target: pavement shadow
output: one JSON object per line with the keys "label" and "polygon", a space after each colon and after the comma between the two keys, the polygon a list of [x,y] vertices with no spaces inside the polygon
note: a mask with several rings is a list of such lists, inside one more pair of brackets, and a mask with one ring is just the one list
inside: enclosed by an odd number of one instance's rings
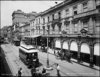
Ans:
{"label": "pavement shadow", "polygon": [[66,61],[72,64],[74,63],[70,60],[71,61],[68,60]]}
{"label": "pavement shadow", "polygon": [[42,66],[43,64],[39,62],[39,66],[38,67]]}
{"label": "pavement shadow", "polygon": [[93,68],[95,67],[91,68],[91,67],[84,64],[78,63],[74,61],[72,61],[83,66],[90,68],[95,70],[100,71],[100,67],[99,69]]}
{"label": "pavement shadow", "polygon": [[56,56],[57,61],[58,60],[65,61],[69,63],[73,64],[73,61],[66,59],[61,59],[61,58]]}
{"label": "pavement shadow", "polygon": [[28,66],[29,69],[33,68],[34,65],[35,68],[40,67],[43,65],[43,64],[39,62],[39,64]]}

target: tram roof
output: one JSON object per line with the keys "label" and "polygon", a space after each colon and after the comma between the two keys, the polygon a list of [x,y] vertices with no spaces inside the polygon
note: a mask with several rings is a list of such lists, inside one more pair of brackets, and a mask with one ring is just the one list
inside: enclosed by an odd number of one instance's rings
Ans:
{"label": "tram roof", "polygon": [[30,48],[32,49],[27,49],[23,47],[20,46],[19,48],[23,50],[24,52],[29,53],[34,53],[39,51],[36,49],[34,49]]}
{"label": "tram roof", "polygon": [[28,50],[36,47],[33,47],[35,46],[29,45],[21,44],[21,48],[22,47]]}

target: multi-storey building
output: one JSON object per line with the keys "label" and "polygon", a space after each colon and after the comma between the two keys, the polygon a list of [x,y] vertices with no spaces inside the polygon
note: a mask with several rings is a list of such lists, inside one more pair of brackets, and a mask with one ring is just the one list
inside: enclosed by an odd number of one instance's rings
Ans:
{"label": "multi-storey building", "polygon": [[[36,31],[34,32],[37,34],[43,34],[42,37],[44,38],[49,38],[49,46],[55,49],[55,51],[61,50],[60,52],[65,54],[62,56],[67,56],[67,55],[69,52],[73,54],[72,57],[72,58],[76,59],[79,63],[81,62],[85,62],[89,63],[91,67],[95,64],[96,65],[100,66],[99,60],[100,58],[100,53],[99,49],[100,45],[99,39],[100,39],[99,35],[100,31],[100,1],[98,0],[65,0],[65,1],[55,6],[48,9],[40,14],[35,19],[34,23],[34,27]],[[42,38],[40,39],[44,40]]]}
{"label": "multi-storey building", "polygon": [[1,28],[1,34],[0,35],[5,38],[8,36],[8,26],[3,26],[5,27]]}
{"label": "multi-storey building", "polygon": [[12,40],[12,26],[10,24],[9,26],[5,26],[2,28],[1,29],[0,33],[1,31],[0,36],[1,36],[7,39],[5,40],[11,42]]}
{"label": "multi-storey building", "polygon": [[20,27],[20,32],[22,33],[20,33],[22,37],[30,36],[30,23],[28,23]]}
{"label": "multi-storey building", "polygon": [[28,13],[24,13],[23,11],[19,10],[15,11],[12,13],[12,23],[14,36],[19,37],[17,36],[23,35],[19,33],[22,33],[19,28],[19,27],[23,28],[24,27],[20,27],[26,24],[29,24],[30,22],[30,20],[34,19],[37,13],[36,12]]}
{"label": "multi-storey building", "polygon": [[[99,60],[100,58],[100,37],[99,35],[100,31],[100,1],[98,0],[65,0],[65,1],[57,5],[46,10],[45,11],[38,14],[34,14],[35,16],[35,17],[33,16],[28,22],[29,23],[30,23],[30,27],[29,29],[29,24],[26,27],[25,25],[21,27],[21,32],[22,30],[23,35],[28,34],[26,35],[30,34],[30,36],[41,35],[41,38],[39,38],[37,44],[39,45],[43,45],[43,42],[45,46],[49,45],[49,47],[54,49],[54,52],[51,53],[57,52],[60,51],[61,55],[65,57],[68,56],[69,53],[72,53],[72,58],[76,59],[79,62],[77,63],[86,62],[92,67],[94,65],[100,66]],[[23,12],[19,10],[18,13],[15,14],[15,12],[12,14],[13,18],[13,24],[17,24],[19,22],[23,23],[21,22],[27,23],[27,22],[28,19],[22,20],[25,14],[23,14]],[[50,39],[49,40],[47,44],[46,38]],[[25,28],[28,28],[28,32],[27,29]],[[23,32],[24,30],[24,34]],[[26,32],[25,30],[26,29]]]}
{"label": "multi-storey building", "polygon": [[12,42],[12,25],[10,25],[9,27],[8,25],[7,33],[7,37],[9,42]]}

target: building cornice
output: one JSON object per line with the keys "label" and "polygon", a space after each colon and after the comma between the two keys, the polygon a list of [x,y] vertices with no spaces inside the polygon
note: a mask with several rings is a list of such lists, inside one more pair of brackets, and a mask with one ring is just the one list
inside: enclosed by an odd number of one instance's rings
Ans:
{"label": "building cornice", "polygon": [[57,5],[54,6],[48,9],[43,12],[42,12],[41,16],[42,16],[56,10],[59,8],[61,8],[67,5],[80,1],[85,1],[83,0],[66,0],[62,2]]}

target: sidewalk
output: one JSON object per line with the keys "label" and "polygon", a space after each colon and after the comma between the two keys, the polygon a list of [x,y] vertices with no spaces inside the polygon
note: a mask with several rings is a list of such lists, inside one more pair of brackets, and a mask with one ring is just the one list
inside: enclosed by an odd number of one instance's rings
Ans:
{"label": "sidewalk", "polygon": [[[60,65],[61,69],[61,71],[60,72],[69,76],[99,76],[99,71],[97,69],[93,69],[79,64],[74,61],[76,60],[72,59],[72,63],[70,63],[64,60],[59,60],[61,59],[56,58],[54,54],[52,55],[53,54],[49,54],[49,59],[51,62],[52,60],[51,65],[54,63],[58,63]],[[41,57],[47,56],[47,53],[41,52],[40,51],[40,55],[44,55]],[[49,51],[50,53],[51,48]],[[96,66],[95,65],[95,67],[96,67]]]}
{"label": "sidewalk", "polygon": [[[51,66],[52,64],[53,70],[49,71],[46,72],[50,73],[50,76],[57,76],[56,68],[55,63],[58,63],[59,64],[61,69],[60,72],[61,76],[99,76],[99,71],[85,66],[78,64],[73,61],[71,62],[73,63],[70,63],[64,60],[61,60],[54,55],[50,54],[49,55],[49,63]],[[10,44],[6,44],[8,45],[3,45],[1,46],[5,52],[7,59],[8,57],[9,64],[12,64],[10,65],[12,69],[13,75],[16,75],[16,71],[17,72],[19,67],[22,67],[24,71],[23,76],[31,76],[29,68],[28,70],[27,67],[23,64],[24,63],[20,61],[18,57],[19,53],[18,55],[18,47]],[[47,53],[41,52],[41,51],[41,49],[38,56],[39,56],[39,61],[44,65],[39,68],[42,69],[42,67],[47,65]],[[49,52],[52,51],[50,48]]]}
{"label": "sidewalk", "polygon": [[[89,65],[89,63],[84,62],[79,65],[81,65],[85,66],[89,68],[90,68]],[[53,55],[55,56],[53,52],[55,51],[53,49],[49,49],[49,51],[48,52]],[[94,65],[95,66],[91,69],[99,70],[100,72],[100,68],[99,67]],[[77,60],[72,58],[71,61],[72,61],[78,64],[80,63],[77,63]]]}

